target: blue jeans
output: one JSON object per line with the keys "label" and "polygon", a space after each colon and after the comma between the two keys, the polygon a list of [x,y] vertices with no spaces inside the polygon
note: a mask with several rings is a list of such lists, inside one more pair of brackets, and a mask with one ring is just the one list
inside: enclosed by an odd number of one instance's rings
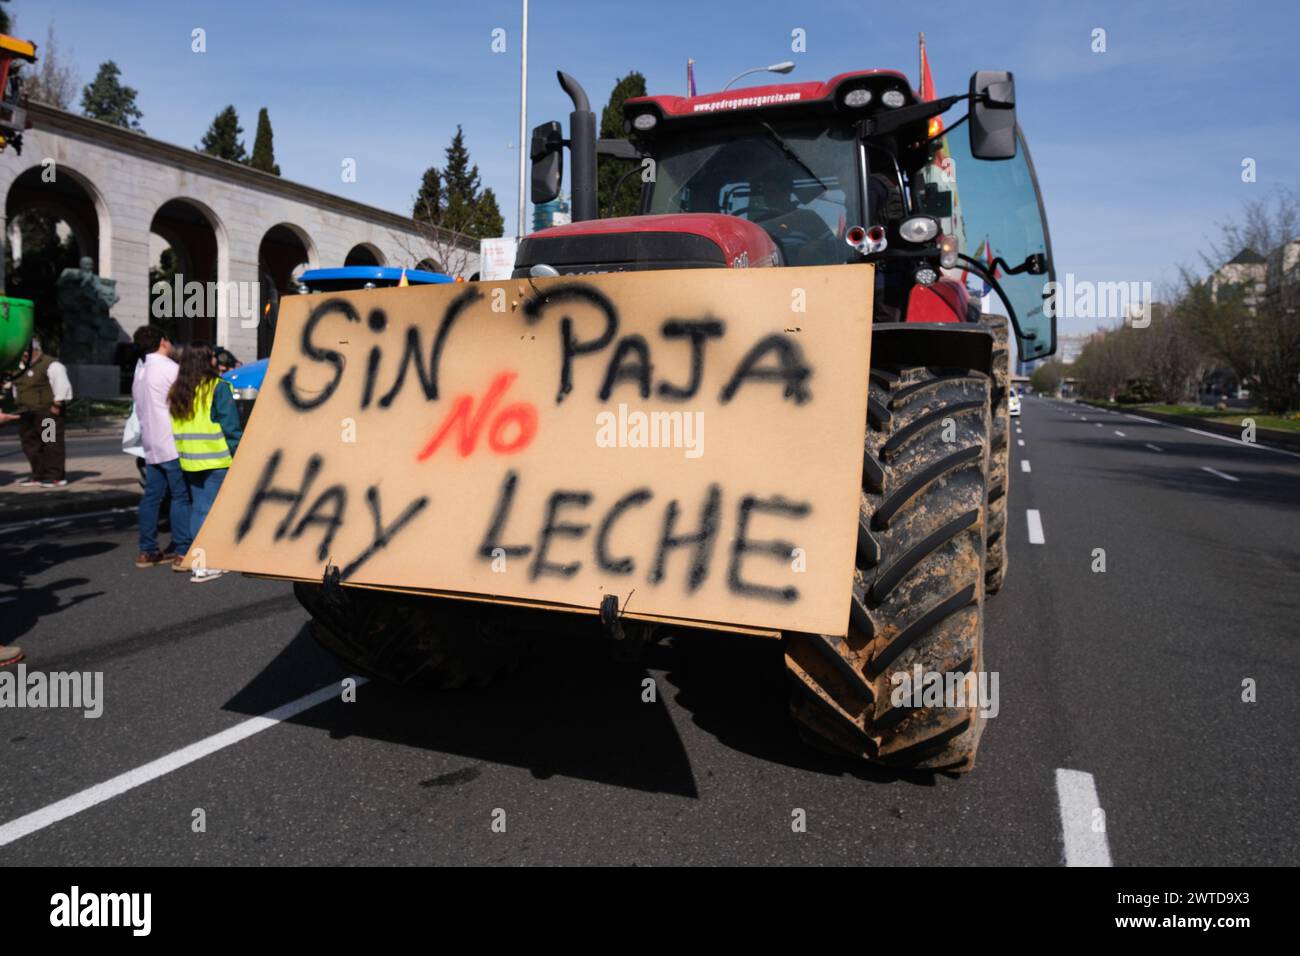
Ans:
{"label": "blue jeans", "polygon": [[189,490],[182,476],[179,459],[157,464],[144,464],[145,489],[139,505],[139,548],[142,553],[152,554],[160,551],[157,540],[159,516],[164,495],[170,491],[169,515],[172,537],[172,550],[183,555],[192,543]]}
{"label": "blue jeans", "polygon": [[190,519],[191,539],[196,539],[204,521],[215,500],[229,468],[200,470],[184,472],[185,481],[189,488],[191,499]]}

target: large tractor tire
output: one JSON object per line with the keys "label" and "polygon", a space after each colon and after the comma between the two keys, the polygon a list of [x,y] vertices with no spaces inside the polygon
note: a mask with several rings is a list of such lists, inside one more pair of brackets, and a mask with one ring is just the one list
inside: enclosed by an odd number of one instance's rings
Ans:
{"label": "large tractor tire", "polygon": [[983,722],[976,699],[954,708],[893,706],[895,675],[912,674],[915,664],[926,674],[977,674],[983,670],[982,643],[990,434],[990,377],[974,370],[872,369],[864,455],[857,555],[848,635],[786,634],[786,663],[794,684],[791,711],[805,739],[816,747],[905,768],[966,772],[973,767]]}
{"label": "large tractor tire", "polygon": [[1010,424],[1009,403],[1011,383],[1009,335],[1009,319],[998,315],[983,315],[982,320],[990,327],[994,337],[992,357],[993,375],[990,403],[992,434],[989,471],[989,500],[986,543],[986,570],[985,589],[988,596],[997,593],[1003,585],[1007,567],[1006,532],[1008,516]]}
{"label": "large tractor tire", "polygon": [[330,585],[298,583],[294,584],[295,595],[311,616],[310,630],[314,638],[347,667],[369,677],[396,684],[410,683],[441,690],[484,685],[517,663],[525,648],[522,638],[506,633],[484,605],[465,605],[449,600]]}

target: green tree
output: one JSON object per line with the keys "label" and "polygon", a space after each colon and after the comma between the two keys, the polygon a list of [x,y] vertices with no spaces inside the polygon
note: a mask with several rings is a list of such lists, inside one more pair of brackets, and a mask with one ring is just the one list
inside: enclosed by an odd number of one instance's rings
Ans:
{"label": "green tree", "polygon": [[137,90],[121,84],[119,67],[111,59],[101,64],[94,79],[83,88],[81,104],[83,115],[129,129],[143,132],[139,122],[143,115],[136,103]]}
{"label": "green tree", "polygon": [[[150,293],[150,303],[149,324],[158,326],[168,338],[174,341],[177,339],[177,328],[176,317],[183,309],[183,302],[174,302],[174,278],[180,267],[174,250],[169,246],[161,251],[158,266],[149,268],[148,277]],[[164,291],[154,292],[155,287],[161,282],[166,287]],[[167,303],[155,309],[155,304],[158,299],[164,299]],[[156,316],[155,311],[162,314]]]}
{"label": "green tree", "polygon": [[[597,166],[598,209],[601,217],[634,215],[638,211],[640,178],[628,161],[598,155]],[[600,138],[622,138],[625,134],[623,128],[623,104],[627,98],[647,95],[645,76],[635,70],[617,81],[601,114]],[[618,182],[626,174],[627,178],[619,187]]]}
{"label": "green tree", "polygon": [[504,234],[504,221],[494,191],[489,187],[483,189],[477,204],[477,214],[470,234],[482,238],[500,237]]}
{"label": "green tree", "polygon": [[430,167],[423,175],[420,188],[414,203],[412,216],[418,220],[435,220],[440,214],[442,207],[442,188],[441,175],[437,167]]}
{"label": "green tree", "polygon": [[[0,7],[0,33],[9,34],[12,28],[11,20],[8,12]],[[0,0],[0,3],[8,3],[10,0]]]}
{"label": "green tree", "polygon": [[233,105],[229,105],[217,114],[197,149],[207,154],[231,161],[243,163],[248,162],[244,144],[239,138],[243,131],[239,124],[238,115]]}
{"label": "green tree", "polygon": [[273,134],[267,108],[263,107],[259,110],[257,128],[252,153],[248,164],[254,168],[279,176],[281,171],[274,159]]}
{"label": "green tree", "polygon": [[78,268],[80,254],[75,237],[70,233],[61,240],[58,234],[58,218],[45,212],[30,210],[18,214],[16,227],[21,237],[22,258],[15,266],[7,243],[5,248],[6,270],[6,293],[12,296],[34,300],[35,330],[50,353],[57,354],[61,342],[63,322],[57,299],[57,279],[65,268]]}
{"label": "green tree", "polygon": [[442,169],[430,167],[423,175],[419,192],[414,203],[413,216],[420,222],[477,239],[501,236],[504,230],[504,222],[494,192],[483,188],[477,166],[472,164],[464,139],[463,131],[460,126],[446,150],[446,161]]}
{"label": "green tree", "polygon": [[1039,365],[1030,375],[1030,382],[1036,393],[1044,395],[1055,395],[1065,375],[1065,367],[1060,361],[1050,360]]}

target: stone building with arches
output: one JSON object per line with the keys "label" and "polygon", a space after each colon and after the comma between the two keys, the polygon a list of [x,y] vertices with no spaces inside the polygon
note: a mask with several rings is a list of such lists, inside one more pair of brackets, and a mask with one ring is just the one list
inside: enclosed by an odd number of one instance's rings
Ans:
{"label": "stone building with arches", "polygon": [[[238,301],[239,293],[271,283],[281,294],[290,291],[293,278],[305,268],[370,264],[439,270],[436,252],[410,218],[108,124],[36,103],[28,110],[34,128],[26,132],[22,156],[9,151],[0,155],[0,194],[5,198],[0,240],[15,245],[15,221],[28,211],[41,212],[62,222],[81,256],[92,258],[97,275],[116,281],[117,303],[111,311],[124,339],[150,320],[150,270],[158,266],[163,249],[174,272],[215,290],[210,306],[178,327],[179,338],[222,345],[246,361],[258,355],[258,315],[246,316]],[[478,242],[467,237],[456,243],[467,251],[466,278],[478,270]],[[349,187],[340,175],[340,193]]]}

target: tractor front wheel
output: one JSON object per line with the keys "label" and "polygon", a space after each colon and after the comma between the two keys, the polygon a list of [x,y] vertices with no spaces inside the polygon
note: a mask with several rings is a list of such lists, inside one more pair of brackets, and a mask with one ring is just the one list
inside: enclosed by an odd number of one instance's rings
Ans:
{"label": "tractor front wheel", "polygon": [[[806,740],[818,747],[899,767],[963,772],[972,769],[984,723],[975,689],[983,666],[983,609],[986,570],[985,549],[991,433],[989,376],[977,371],[916,368],[873,368],[871,372],[856,565],[847,635],[786,634],[784,655],[793,686],[792,714]],[[918,675],[928,686],[937,680],[945,688],[962,688],[961,699],[921,697]]]}

